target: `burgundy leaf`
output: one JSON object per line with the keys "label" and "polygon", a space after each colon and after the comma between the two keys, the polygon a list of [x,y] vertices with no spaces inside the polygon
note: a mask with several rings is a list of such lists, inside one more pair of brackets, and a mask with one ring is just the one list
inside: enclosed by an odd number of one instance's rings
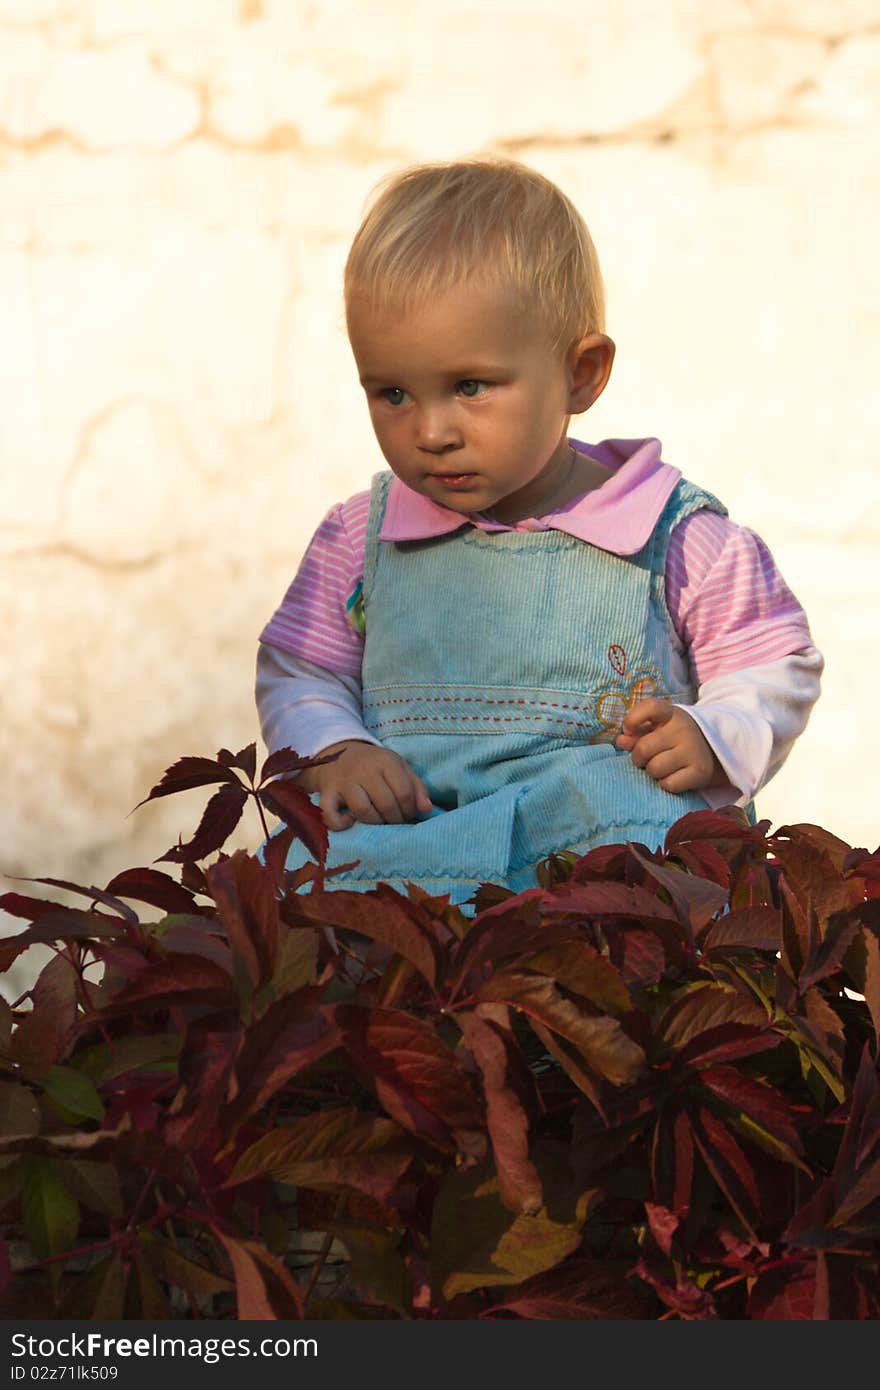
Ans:
{"label": "burgundy leaf", "polygon": [[716,883],[668,866],[660,866],[634,848],[633,852],[648,874],[669,893],[681,924],[691,935],[699,932],[727,902],[728,896],[727,890]]}
{"label": "burgundy leaf", "polygon": [[562,912],[590,917],[615,917],[634,918],[642,923],[679,921],[675,910],[645,888],[610,882],[598,882],[581,883],[572,881],[561,885],[546,894],[544,912],[548,915]]}
{"label": "burgundy leaf", "polygon": [[674,1109],[667,1105],[660,1111],[655,1128],[651,1153],[651,1164],[653,1187],[656,1201],[664,1207],[671,1209],[680,1220],[686,1219],[690,1209],[693,1174],[693,1142],[690,1118],[684,1109]]}
{"label": "burgundy leaf", "polygon": [[759,1275],[749,1295],[748,1308],[748,1317],[753,1320],[812,1320],[814,1312],[816,1295],[816,1269],[815,1260],[797,1256],[786,1260],[784,1264]]}
{"label": "burgundy leaf", "polygon": [[234,953],[241,960],[253,987],[257,988],[271,978],[277,961],[279,936],[278,905],[273,884],[265,867],[256,859],[239,850],[231,857],[209,868],[206,877],[217,907],[217,912]]}
{"label": "burgundy leaf", "polygon": [[777,951],[781,946],[782,918],[780,910],[766,906],[756,906],[733,910],[710,924],[700,938],[699,943],[701,951],[722,954],[726,951],[743,949]]}
{"label": "burgundy leaf", "polygon": [[410,962],[433,987],[436,983],[438,968],[438,951],[432,936],[423,924],[424,915],[416,904],[382,884],[374,890],[362,893],[343,889],[299,895],[287,899],[284,910],[286,920],[322,924],[354,931],[381,944]]}
{"label": "burgundy leaf", "polygon": [[260,774],[260,787],[271,778],[298,772],[306,768],[331,763],[340,757],[341,752],[335,752],[326,756],[312,757],[301,756],[291,748],[280,748],[271,753],[262,766]]}
{"label": "burgundy leaf", "polygon": [[[281,825],[264,843],[260,851],[263,862],[273,882],[279,886],[286,885],[286,866],[288,854],[294,839],[296,838],[294,829],[287,825]],[[315,866],[309,864],[307,867],[311,873],[315,871]]]}
{"label": "burgundy leaf", "polygon": [[[114,896],[107,890],[101,890],[94,886],[86,887],[69,881],[52,878],[32,878],[23,881],[52,886],[88,899],[94,904],[99,902],[133,925],[138,925],[138,918],[131,908]],[[21,904],[31,902],[38,906],[42,900],[21,898]],[[16,913],[14,915],[31,916],[27,913]],[[11,899],[18,895],[9,895]],[[13,910],[7,906],[6,911]],[[4,905],[0,899],[0,905]]]}
{"label": "burgundy leaf", "polygon": [[55,905],[54,910],[41,914],[31,927],[18,934],[12,943],[19,951],[32,944],[60,941],[86,940],[90,938],[116,938],[126,935],[126,924],[121,920],[96,911],[92,912]]}
{"label": "burgundy leaf", "polygon": [[216,934],[211,928],[218,928],[219,924],[204,916],[194,916],[186,914],[168,918],[158,925],[163,928],[161,935],[161,947],[164,953],[203,956],[219,965],[228,975],[232,976],[234,964],[230,948],[226,941]]}
{"label": "burgundy leaf", "polygon": [[179,1059],[178,1072],[183,1088],[183,1102],[165,1122],[163,1133],[166,1142],[179,1150],[186,1151],[197,1146],[216,1123],[218,1110],[225,1097],[233,1067],[242,1039],[242,1024],[224,1015],[197,1019],[188,1026]]}
{"label": "burgundy leaf", "polygon": [[159,857],[159,862],[183,863],[204,858],[220,849],[238,825],[248,798],[248,791],[237,783],[233,786],[222,787],[209,799],[194,836],[189,842],[178,844]]}
{"label": "burgundy leaf", "polygon": [[509,969],[497,972],[476,993],[481,1002],[506,1002],[574,1044],[588,1066],[615,1084],[626,1084],[633,1081],[643,1068],[645,1057],[643,1050],[624,1032],[616,1019],[604,1015],[596,1016],[586,1013],[571,1000],[561,995],[552,980],[536,976],[525,971]]}
{"label": "burgundy leaf", "polygon": [[145,903],[169,914],[184,913],[197,913],[201,910],[194,900],[194,895],[169,875],[150,867],[128,869],[114,877],[108,885],[108,891],[126,898]]}
{"label": "burgundy leaf", "polygon": [[729,1203],[740,1219],[749,1237],[757,1244],[758,1238],[753,1227],[753,1220],[760,1212],[760,1195],[753,1166],[729,1129],[705,1107],[700,1107],[693,1129],[694,1140],[710,1172]]}
{"label": "burgundy leaf", "polygon": [[468,1132],[483,1130],[483,1111],[460,1061],[441,1040],[431,1025],[402,1011],[339,1004],[331,1007],[328,1012],[339,1028],[346,1051],[391,1118],[406,1129],[446,1150],[469,1146]]}
{"label": "burgundy leaf", "polygon": [[658,1246],[668,1258],[671,1254],[672,1243],[680,1223],[680,1218],[675,1212],[661,1205],[645,1201],[645,1211],[651,1233]]}
{"label": "burgundy leaf", "polygon": [[666,853],[674,853],[679,845],[698,840],[725,841],[747,841],[763,843],[764,837],[760,826],[751,827],[744,812],[731,807],[722,812],[706,810],[687,813],[676,821],[667,834],[665,842]]}
{"label": "burgundy leaf", "polygon": [[735,1110],[743,1114],[800,1156],[804,1152],[801,1138],[794,1121],[794,1110],[783,1094],[769,1084],[748,1076],[733,1067],[717,1065],[700,1070],[699,1083]]}
{"label": "burgundy leaf", "polygon": [[666,1044],[680,1049],[706,1031],[730,1023],[744,1023],[754,1027],[767,1026],[766,1011],[752,999],[713,983],[706,983],[685,991],[662,1013],[657,1026],[657,1034]]}
{"label": "burgundy leaf", "polygon": [[26,1067],[33,1067],[36,1056],[40,1059],[35,1069],[36,1074],[43,1074],[52,1064],[62,1061],[66,1056],[74,1039],[78,1022],[77,970],[67,955],[60,954],[53,957],[43,968],[31,991],[32,1011],[21,1018],[13,1037],[12,1057]]}
{"label": "burgundy leaf", "polygon": [[46,900],[23,895],[16,893],[7,893],[0,896],[0,909],[4,910],[11,915],[35,922],[50,912],[56,912],[60,905],[52,900]]}
{"label": "burgundy leaf", "polygon": [[242,771],[251,783],[253,783],[256,770],[256,744],[252,742],[235,754],[224,748],[218,751],[217,760],[222,766],[229,768],[236,768]]}
{"label": "burgundy leaf", "polygon": [[831,918],[813,958],[800,974],[798,983],[800,990],[804,991],[835,972],[842,962],[849,947],[861,928],[859,921],[842,914]]}
{"label": "burgundy leaf", "polygon": [[683,863],[689,872],[699,877],[716,883],[724,889],[729,891],[731,878],[730,865],[712,842],[696,840],[691,842],[678,843],[674,850],[674,857]]}
{"label": "burgundy leaf", "polygon": [[193,1003],[216,1007],[237,1008],[237,1000],[228,974],[217,963],[200,956],[176,954],[167,960],[151,964],[114,995],[111,1001],[100,1010],[102,1017],[121,1016],[139,1010],[153,1012],[175,1006]]}
{"label": "burgundy leaf", "polygon": [[511,1035],[490,1020],[485,1020],[472,1013],[463,1013],[457,1018],[465,1042],[481,1071],[487,1108],[487,1122],[498,1174],[502,1201],[512,1210],[535,1214],[543,1204],[542,1184],[537,1170],[529,1157],[529,1119],[524,1101],[525,1079],[522,1075],[522,1059]]}
{"label": "burgundy leaf", "polygon": [[629,1282],[611,1270],[604,1263],[581,1258],[576,1258],[520,1283],[507,1298],[490,1306],[482,1316],[490,1318],[501,1311],[515,1314],[522,1319],[537,1320],[600,1320],[641,1319],[646,1316],[645,1308]]}
{"label": "burgundy leaf", "polygon": [[342,1108],[332,1108],[298,1118],[283,1127],[270,1131],[242,1153],[224,1187],[232,1187],[268,1176],[277,1181],[313,1190],[355,1189],[383,1203],[391,1198],[413,1157],[410,1137],[391,1120]]}
{"label": "burgundy leaf", "polygon": [[620,1015],[631,1010],[634,1005],[620,973],[609,960],[583,941],[575,940],[552,945],[536,953],[522,956],[520,962],[522,968],[552,977],[557,984],[569,992],[582,996],[604,1012]]}
{"label": "burgundy leaf", "polygon": [[[669,1279],[651,1269],[644,1258],[640,1258],[632,1272],[655,1290],[662,1302],[685,1320],[713,1320],[718,1317],[710,1291],[700,1288],[687,1274],[679,1273],[676,1284],[672,1284]],[[697,816],[705,813],[691,813]]]}
{"label": "burgundy leaf", "polygon": [[339,1046],[340,1036],[332,1020],[320,1007],[320,990],[302,989],[293,994],[286,995],[268,1008],[263,1016],[248,1030],[235,1067],[238,1090],[235,1098],[227,1103],[221,1118],[224,1134],[231,1135],[246,1118],[280,1090],[292,1077]]}
{"label": "burgundy leaf", "polygon": [[729,1023],[707,1030],[694,1039],[676,1055],[676,1063],[681,1066],[706,1066],[712,1063],[725,1062],[759,1053],[777,1047],[782,1040],[780,1036],[766,1027],[762,1029],[745,1024]]}
{"label": "burgundy leaf", "polygon": [[154,799],[203,786],[223,782],[236,786],[240,785],[239,780],[233,771],[213,759],[197,756],[187,756],[180,759],[164,773],[160,781],[134,809]]}
{"label": "burgundy leaf", "polygon": [[329,843],[327,827],[319,807],[312,803],[307,793],[300,787],[284,780],[277,780],[259,790],[259,799],[265,808],[295,831],[309,853],[319,862],[323,862],[326,858]]}
{"label": "burgundy leaf", "polygon": [[662,978],[666,965],[666,953],[663,940],[656,932],[630,929],[609,933],[609,956],[627,985],[646,985],[655,984]]}

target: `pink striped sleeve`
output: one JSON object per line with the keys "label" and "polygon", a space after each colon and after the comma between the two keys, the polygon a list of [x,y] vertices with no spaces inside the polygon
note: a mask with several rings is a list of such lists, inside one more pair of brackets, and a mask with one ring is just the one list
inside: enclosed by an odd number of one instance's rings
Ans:
{"label": "pink striped sleeve", "polygon": [[314,534],[298,570],[279,607],[260,635],[261,640],[341,675],[360,676],[364,638],[352,621],[347,605],[362,580],[370,493],[363,492],[332,508]]}
{"label": "pink striped sleeve", "polygon": [[783,579],[763,541],[755,533],[714,512],[703,510],[691,514],[672,532],[667,553],[666,574],[666,599],[672,621],[689,653],[699,685],[712,678],[745,667],[768,663],[803,650],[812,643],[805,612]]}

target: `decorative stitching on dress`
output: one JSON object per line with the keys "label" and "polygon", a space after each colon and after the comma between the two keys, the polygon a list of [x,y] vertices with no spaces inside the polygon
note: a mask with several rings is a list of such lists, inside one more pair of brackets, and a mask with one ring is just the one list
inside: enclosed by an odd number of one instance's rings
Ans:
{"label": "decorative stitching on dress", "polygon": [[[475,703],[489,705],[535,705],[558,709],[586,712],[582,703],[574,705],[544,700],[531,700],[523,698],[509,699],[498,699],[479,696],[467,696],[453,695],[451,696],[434,696],[414,697],[419,704],[432,703]],[[370,702],[374,708],[382,708],[396,705],[412,703],[412,698],[407,697],[382,700],[374,700]]]}
{"label": "decorative stitching on dress", "polygon": [[378,728],[393,724],[402,724],[418,722],[459,722],[466,721],[496,723],[505,722],[518,723],[523,720],[541,721],[545,723],[561,724],[568,728],[588,730],[593,726],[564,719],[558,719],[542,714],[524,714],[501,716],[477,715],[448,715],[431,714],[429,715],[408,715],[374,720],[371,727]]}

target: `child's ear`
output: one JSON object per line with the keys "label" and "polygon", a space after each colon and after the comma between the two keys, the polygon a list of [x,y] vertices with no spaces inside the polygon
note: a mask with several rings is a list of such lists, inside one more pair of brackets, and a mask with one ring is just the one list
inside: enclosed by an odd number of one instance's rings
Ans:
{"label": "child's ear", "polygon": [[590,407],[604,390],[610,375],[615,353],[615,342],[605,334],[592,333],[572,345],[566,357],[570,383],[568,408],[571,414],[582,413]]}

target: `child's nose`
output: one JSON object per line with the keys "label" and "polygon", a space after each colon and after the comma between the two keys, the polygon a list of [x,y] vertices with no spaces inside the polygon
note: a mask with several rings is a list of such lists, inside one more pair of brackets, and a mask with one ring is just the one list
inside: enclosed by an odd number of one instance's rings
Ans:
{"label": "child's nose", "polygon": [[441,405],[423,407],[419,413],[417,421],[418,446],[430,452],[440,452],[453,447],[461,442],[459,431],[448,409]]}

